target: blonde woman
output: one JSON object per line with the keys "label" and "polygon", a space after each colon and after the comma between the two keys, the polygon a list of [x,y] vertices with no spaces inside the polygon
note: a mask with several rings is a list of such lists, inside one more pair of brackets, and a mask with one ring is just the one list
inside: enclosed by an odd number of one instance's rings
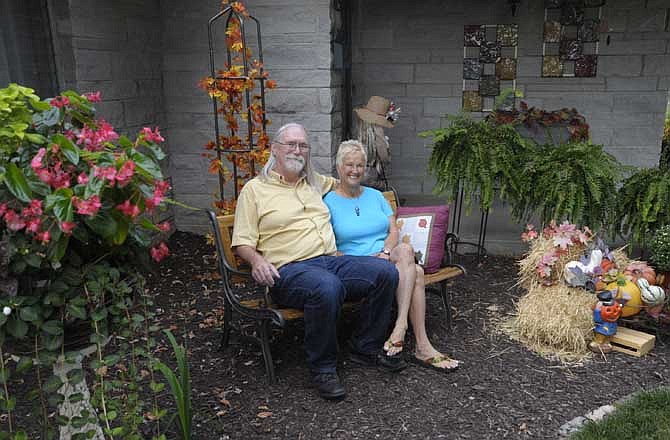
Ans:
{"label": "blonde woman", "polygon": [[411,246],[405,243],[399,243],[399,233],[393,211],[381,193],[373,188],[362,186],[361,182],[365,174],[367,157],[365,150],[358,140],[349,140],[341,143],[336,156],[336,164],[340,182],[336,188],[325,196],[324,201],[331,212],[331,221],[335,233],[338,252],[348,255],[370,255],[387,260],[396,265],[400,278],[396,295],[398,306],[398,314],[393,331],[384,345],[384,349],[390,357],[396,355],[403,350],[405,334],[408,327],[408,319],[412,323],[416,342],[415,358],[420,365],[446,372],[455,370],[460,363],[435,349],[428,338],[425,326],[425,290],[423,269],[414,262],[414,252]]}

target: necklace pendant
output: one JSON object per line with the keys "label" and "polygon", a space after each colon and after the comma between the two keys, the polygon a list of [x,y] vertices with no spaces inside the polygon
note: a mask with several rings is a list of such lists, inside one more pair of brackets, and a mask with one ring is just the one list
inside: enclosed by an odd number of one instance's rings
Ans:
{"label": "necklace pendant", "polygon": [[357,207],[356,205],[354,210],[356,214],[356,216],[360,216],[360,210],[358,206]]}

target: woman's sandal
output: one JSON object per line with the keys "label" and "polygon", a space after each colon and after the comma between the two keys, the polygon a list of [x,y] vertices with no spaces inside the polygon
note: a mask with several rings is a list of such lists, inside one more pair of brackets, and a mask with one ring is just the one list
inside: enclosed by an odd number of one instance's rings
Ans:
{"label": "woman's sandal", "polygon": [[402,352],[404,345],[404,341],[393,341],[390,339],[384,343],[383,349],[384,349],[385,353],[386,351],[388,356],[394,356]]}
{"label": "woman's sandal", "polygon": [[[420,359],[415,356],[411,357],[411,361],[420,366],[431,369],[439,371],[445,373],[451,373],[459,368],[459,361],[452,359],[446,355],[441,354],[439,355],[425,359]],[[441,363],[446,361],[453,361],[457,362],[457,365],[450,367],[441,367],[437,365]]]}

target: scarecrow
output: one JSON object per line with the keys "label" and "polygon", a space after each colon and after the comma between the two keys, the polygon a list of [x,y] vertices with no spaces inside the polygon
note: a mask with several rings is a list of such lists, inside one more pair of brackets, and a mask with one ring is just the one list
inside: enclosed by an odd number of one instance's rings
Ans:
{"label": "scarecrow", "polygon": [[384,133],[384,128],[393,128],[400,111],[392,102],[385,98],[378,96],[372,96],[364,107],[353,109],[358,117],[358,131],[357,138],[366,147],[368,173],[367,184],[385,190],[389,190],[385,167],[390,163],[390,147],[388,138]]}
{"label": "scarecrow", "polygon": [[596,353],[608,353],[612,351],[612,346],[610,342],[612,336],[616,334],[617,330],[617,321],[622,313],[623,305],[615,299],[616,295],[616,291],[605,290],[597,293],[598,301],[593,307],[594,335],[594,339],[588,346],[590,350]]}

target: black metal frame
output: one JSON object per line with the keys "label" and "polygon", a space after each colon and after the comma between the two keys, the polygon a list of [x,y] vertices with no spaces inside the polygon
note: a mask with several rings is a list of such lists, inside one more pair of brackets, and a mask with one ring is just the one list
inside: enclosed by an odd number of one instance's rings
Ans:
{"label": "black metal frame", "polygon": [[[224,30],[227,30],[232,18],[239,21],[242,40],[242,48],[241,53],[246,55],[247,47],[247,40],[245,28],[245,17],[237,13],[230,5],[208,20],[208,37],[211,77],[215,80],[225,79],[216,75],[216,67],[213,29],[215,22],[225,16]],[[253,21],[256,25],[258,52],[258,60],[261,64],[259,77],[255,79],[260,84],[260,96],[263,116],[262,125],[262,131],[265,135],[267,125],[265,95],[265,84],[262,47],[260,22],[254,17],[250,15],[248,18]],[[222,160],[223,153],[231,153],[235,154],[252,152],[253,148],[237,150],[221,149],[217,99],[212,96],[214,123],[217,160]],[[244,109],[247,114],[247,128],[250,146],[255,146],[252,125],[252,115],[250,106],[251,102],[249,90],[245,90]],[[249,63],[243,54],[242,61],[245,75],[237,77],[226,77],[225,80],[238,81],[247,81],[249,77]],[[238,198],[238,172],[236,161],[233,159],[233,183],[234,199]],[[220,199],[224,200],[224,175],[219,171],[219,183]],[[226,56],[228,65],[232,66],[232,58],[230,49],[226,46]],[[253,175],[255,166],[252,160],[251,169]],[[231,136],[235,135],[235,131],[231,129]]]}
{"label": "black metal frame", "polygon": [[[264,299],[259,299],[261,307],[257,308],[250,308],[241,304],[232,287],[232,277],[237,276],[246,278],[253,282],[249,273],[237,270],[227,260],[216,214],[209,210],[207,212],[213,232],[215,240],[219,270],[222,278],[222,286],[224,293],[224,324],[223,333],[219,349],[225,350],[229,344],[231,331],[234,327],[243,338],[259,344],[263,355],[266,373],[270,384],[276,383],[276,378],[270,345],[272,325],[283,328],[286,322],[280,312],[267,306],[268,302],[267,291]],[[233,323],[233,312],[237,313],[241,318],[252,321],[254,325],[254,333],[247,332],[240,322]]]}
{"label": "black metal frame", "polygon": [[459,183],[458,193],[453,205],[454,209],[451,229],[456,236],[451,241],[451,246],[450,251],[452,255],[463,255],[458,253],[458,247],[461,245],[467,245],[475,248],[475,255],[478,262],[487,255],[487,251],[485,247],[485,243],[488,220],[490,209],[482,210],[481,216],[477,243],[460,240],[458,236],[460,229],[464,195],[462,185]]}

